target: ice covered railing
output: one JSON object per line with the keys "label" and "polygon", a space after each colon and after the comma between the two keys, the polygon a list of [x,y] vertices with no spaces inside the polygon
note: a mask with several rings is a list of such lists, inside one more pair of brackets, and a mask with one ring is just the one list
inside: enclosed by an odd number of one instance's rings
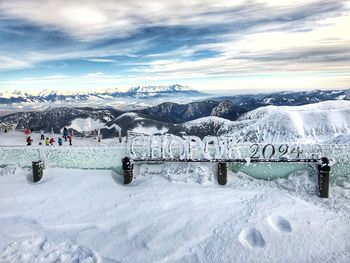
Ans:
{"label": "ice covered railing", "polygon": [[245,158],[248,164],[241,164],[237,163],[232,165],[231,168],[235,171],[241,171],[254,176],[266,179],[267,178],[287,177],[290,173],[301,170],[307,170],[311,171],[317,169],[314,164],[305,162],[295,163],[281,163],[277,162],[259,163],[250,162],[256,158],[261,158],[267,161],[271,160],[276,161],[283,159],[290,160],[306,160],[319,159],[322,157],[327,157],[331,160],[332,170],[331,175],[334,180],[342,180],[350,178],[350,145],[332,145],[310,144],[257,144],[243,145],[236,145],[236,153],[238,158]]}
{"label": "ice covered railing", "polygon": [[241,144],[237,143],[235,137],[225,136],[207,136],[202,139],[196,136],[185,136],[181,137],[172,135],[159,135],[148,136],[143,135],[133,137],[129,139],[127,145],[128,155],[134,159],[142,158],[161,159],[172,159],[189,160],[202,159],[213,160],[236,159],[264,159],[268,160],[289,159],[318,159],[326,155],[327,157],[344,161],[350,160],[350,153],[348,152],[350,145],[328,144],[284,143],[278,143],[274,144],[268,143],[261,144],[257,143],[245,143]]}
{"label": "ice covered railing", "polygon": [[[331,145],[309,144],[237,144],[235,138],[227,136],[220,137],[208,136],[201,139],[195,136],[184,136],[182,137],[170,135],[164,136],[138,136],[130,139],[127,147],[129,156],[136,161],[201,161],[223,161],[232,162],[231,167],[234,171],[242,171],[253,176],[266,179],[270,178],[285,177],[292,172],[299,170],[315,170],[316,166],[314,161],[323,157],[327,157],[333,161],[332,176],[338,178],[350,176],[350,145]],[[260,163],[256,163],[257,159]]]}
{"label": "ice covered railing", "polygon": [[43,146],[24,146],[0,147],[0,166],[15,164],[24,167],[31,167],[33,161],[43,160],[46,166],[51,167],[70,168],[93,169],[117,169],[121,167],[121,159],[126,156],[126,146],[122,144],[117,146],[93,146],[86,147],[72,146],[74,147],[66,146],[59,147]]}
{"label": "ice covered railing", "polygon": [[[298,170],[315,170],[315,165],[307,163],[254,163],[250,161],[255,158],[261,158],[275,160],[283,158],[293,159],[297,158],[301,159],[306,158],[318,159],[325,156],[332,160],[332,164],[331,177],[340,180],[349,180],[350,176],[350,145],[327,145],[305,144],[232,144],[226,149],[230,148],[230,154],[224,157],[239,159],[244,159],[247,163],[234,163],[230,166],[233,171],[241,171],[258,178],[269,179],[288,176],[291,173]],[[117,146],[64,146],[60,147],[42,146],[22,146],[0,147],[0,166],[4,166],[14,164],[24,167],[31,167],[33,161],[43,160],[46,166],[53,167],[91,169],[121,169],[121,159],[130,154],[130,142],[129,145],[121,144]],[[190,138],[192,149],[181,149],[180,140],[175,143],[171,144],[171,152],[166,148],[162,148],[161,140],[152,142],[152,147],[147,141],[137,140],[133,146],[134,159],[141,157],[147,158],[152,157],[167,157],[163,160],[169,160],[182,157],[194,159],[223,159],[222,152],[225,148],[225,146],[208,141],[205,153],[197,150],[201,147],[196,138]]]}

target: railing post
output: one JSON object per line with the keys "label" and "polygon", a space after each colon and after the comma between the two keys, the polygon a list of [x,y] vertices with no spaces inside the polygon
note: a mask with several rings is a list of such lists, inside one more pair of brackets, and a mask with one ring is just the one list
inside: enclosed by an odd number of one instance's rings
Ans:
{"label": "railing post", "polygon": [[124,173],[124,184],[128,184],[132,182],[133,177],[133,173],[132,168],[133,170],[133,165],[131,159],[128,157],[124,157],[122,160],[122,166]]}
{"label": "railing post", "polygon": [[226,185],[227,181],[227,163],[225,162],[219,162],[218,165],[218,181],[219,185]]}
{"label": "railing post", "polygon": [[32,162],[33,176],[33,182],[37,182],[40,181],[43,175],[43,162],[41,161],[34,161]]}
{"label": "railing post", "polygon": [[329,179],[331,166],[330,168],[329,163],[329,159],[325,157],[323,157],[321,158],[321,162],[318,166],[318,172],[319,170],[318,178],[319,196],[323,198],[328,198],[329,196]]}

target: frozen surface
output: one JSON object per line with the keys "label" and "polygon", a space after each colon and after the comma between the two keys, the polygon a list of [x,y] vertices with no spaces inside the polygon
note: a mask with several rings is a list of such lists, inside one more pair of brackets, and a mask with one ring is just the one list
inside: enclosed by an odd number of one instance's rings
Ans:
{"label": "frozen surface", "polygon": [[186,262],[348,262],[350,255],[350,201],[350,185],[342,187],[331,185],[330,192],[330,199],[321,199],[315,195],[316,185],[316,177],[304,170],[290,176],[289,179],[279,179],[275,181],[264,181],[254,179],[241,173],[229,173],[227,186],[219,186],[216,181],[215,169],[208,167],[179,167],[180,173],[171,173],[171,167],[164,169],[169,173],[164,174],[161,167],[147,165],[139,168],[136,178],[130,186],[122,185],[122,176],[111,171],[59,169],[46,169],[42,181],[34,185],[30,180],[31,171],[13,166],[5,171],[0,167],[0,262]]}

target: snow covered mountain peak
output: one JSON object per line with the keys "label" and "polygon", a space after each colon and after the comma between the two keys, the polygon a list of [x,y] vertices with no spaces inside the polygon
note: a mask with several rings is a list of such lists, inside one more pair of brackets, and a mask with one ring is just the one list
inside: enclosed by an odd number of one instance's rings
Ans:
{"label": "snow covered mountain peak", "polygon": [[184,86],[177,84],[173,85],[169,85],[151,86],[139,86],[130,88],[127,93],[137,94],[141,94],[160,93],[178,92],[182,92],[195,91],[187,86]]}
{"label": "snow covered mountain peak", "polygon": [[175,85],[161,86],[141,86],[130,88],[128,91],[124,92],[117,88],[113,88],[93,90],[85,90],[83,91],[74,89],[70,90],[55,90],[51,89],[35,90],[30,92],[23,90],[16,90],[0,91],[0,103],[6,104],[11,103],[23,103],[41,102],[64,101],[85,101],[90,99],[95,100],[100,100],[125,97],[125,96],[146,98],[151,97],[164,97],[184,94],[188,95],[188,94],[196,96],[201,94],[200,92],[189,88],[188,86],[183,86],[176,84]]}
{"label": "snow covered mountain peak", "polygon": [[313,143],[325,141],[340,135],[348,135],[350,132],[350,101],[325,101],[318,103],[300,106],[267,106],[251,111],[240,117],[238,121],[232,124],[231,127],[227,127],[226,133],[228,133],[242,139],[241,141],[278,143],[293,142]]}
{"label": "snow covered mountain peak", "polygon": [[29,96],[28,92],[27,91],[13,90],[8,90],[0,92],[0,98],[8,99],[11,98],[16,98],[25,96]]}
{"label": "snow covered mountain peak", "polygon": [[55,95],[59,94],[58,93],[56,90],[44,89],[45,90],[41,90],[38,94],[38,96],[45,97]]}
{"label": "snow covered mountain peak", "polygon": [[264,116],[269,116],[273,113],[283,112],[293,114],[301,114],[304,112],[308,112],[316,114],[317,113],[326,111],[326,112],[346,110],[350,109],[350,101],[344,100],[334,100],[332,101],[325,101],[317,103],[298,106],[278,106],[270,105],[265,107],[261,107],[251,111],[246,114],[242,115],[238,120],[245,120],[260,119],[266,117]]}

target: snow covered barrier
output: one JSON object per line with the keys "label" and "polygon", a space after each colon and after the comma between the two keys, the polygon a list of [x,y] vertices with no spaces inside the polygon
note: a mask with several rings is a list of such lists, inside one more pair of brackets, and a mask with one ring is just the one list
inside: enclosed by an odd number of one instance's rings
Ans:
{"label": "snow covered barrier", "polygon": [[[264,158],[268,160],[274,160],[284,158],[308,158],[319,159],[322,157],[328,157],[332,162],[331,180],[342,181],[348,181],[350,177],[350,145],[287,144],[274,145],[270,144],[234,144],[226,137],[227,145],[223,139],[210,138],[200,141],[199,137],[190,137],[187,141],[191,147],[190,151],[186,145],[186,141],[180,143],[179,139],[172,139],[169,137],[162,140],[153,140],[151,149],[146,138],[136,140],[134,144],[128,147],[133,147],[133,152],[138,156],[145,158],[152,156],[156,158],[162,157],[164,160],[176,158],[183,158],[217,160],[228,158],[241,159],[245,159],[247,163],[234,163],[229,166],[234,171],[241,171],[257,178],[266,179],[270,179],[286,177],[293,172],[303,170],[308,170],[317,174],[316,166],[311,164],[303,163],[254,163],[249,161],[255,158]],[[67,146],[58,147],[34,146],[29,147],[23,146],[0,147],[0,166],[15,165],[22,167],[31,167],[33,161],[43,160],[46,166],[52,167],[69,168],[98,169],[112,169],[122,172],[122,167],[121,159],[126,156],[130,156],[130,150],[123,144],[115,146],[75,146],[71,147]],[[167,147],[165,152],[163,148],[158,148],[165,142]]]}
{"label": "snow covered barrier", "polygon": [[236,143],[235,138],[231,136],[207,136],[202,139],[196,136],[185,136],[181,137],[172,135],[161,135],[143,136],[135,136],[130,138],[127,145],[128,155],[135,160],[140,159],[161,159],[168,160],[172,159],[185,160],[210,160],[214,161],[221,160],[233,160],[250,158],[255,159],[273,160],[285,158],[290,159],[316,159],[322,152],[322,147],[310,148],[308,144],[297,144],[293,143],[287,144],[264,144],[250,143],[240,144]]}
{"label": "snow covered barrier", "polygon": [[67,146],[57,147],[48,147],[44,146],[32,147],[24,147],[20,146],[14,147],[0,147],[0,166],[15,164],[22,167],[31,167],[33,161],[43,160],[46,166],[52,167],[69,168],[98,169],[106,169],[121,170],[121,159],[127,155],[125,145],[115,146],[81,147],[77,146],[71,147]]}
{"label": "snow covered barrier", "polygon": [[40,148],[30,147],[21,147],[17,146],[9,147],[3,146],[1,147],[0,148],[0,166],[14,165],[12,164],[17,165],[21,167],[31,167],[33,161],[36,161],[41,160],[41,156]]}
{"label": "snow covered barrier", "polygon": [[295,143],[273,144],[268,143],[266,144],[239,144],[235,143],[235,138],[231,136],[208,136],[201,139],[195,136],[185,136],[181,137],[172,135],[167,135],[161,136],[157,135],[155,136],[135,136],[128,141],[127,151],[129,156],[138,162],[143,161],[149,162],[156,161],[195,161],[228,162],[232,163],[230,168],[236,171],[241,171],[258,178],[267,179],[272,179],[282,177],[286,177],[293,172],[303,170],[307,170],[317,173],[316,165],[311,163],[318,160],[322,157],[328,157],[333,161],[332,176],[336,178],[350,178],[350,145],[343,145],[301,144]]}
{"label": "snow covered barrier", "polygon": [[[350,180],[350,145],[340,145],[334,144],[330,145],[314,144],[295,144],[293,145],[288,145],[289,149],[297,149],[298,153],[298,158],[304,158],[319,159],[323,157],[330,158],[332,167],[331,174],[331,180],[339,183]],[[318,173],[315,165],[308,163],[249,163],[253,156],[248,156],[246,165],[237,163],[231,165],[231,169],[234,171],[240,171],[258,178],[267,179],[272,179],[286,177],[293,172],[306,170],[312,173]],[[255,156],[254,157],[260,157],[265,146],[264,144],[254,144],[252,145],[243,145],[237,146],[239,154],[243,157],[249,153]],[[288,144],[284,144],[276,147],[276,154],[280,154],[286,150],[282,146],[286,146]],[[282,158],[293,158],[290,152],[282,155]],[[272,152],[266,152],[267,156]]]}

